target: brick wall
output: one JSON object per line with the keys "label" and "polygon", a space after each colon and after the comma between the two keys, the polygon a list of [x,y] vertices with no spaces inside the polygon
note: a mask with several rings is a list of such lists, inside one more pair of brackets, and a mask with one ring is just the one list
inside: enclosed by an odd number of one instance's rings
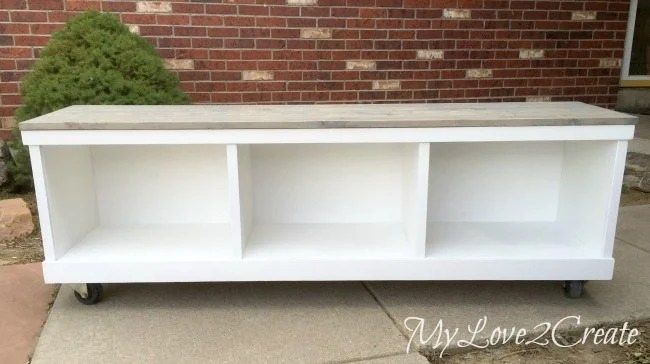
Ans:
{"label": "brick wall", "polygon": [[629,0],[594,1],[510,0],[300,0],[142,1],[0,0],[0,117],[4,126],[10,125],[15,108],[20,104],[19,82],[53,32],[78,11],[93,9],[116,13],[132,30],[150,41],[165,60],[167,67],[177,73],[183,88],[196,103],[265,103],[463,101],[503,101],[576,100],[611,107],[615,104]]}

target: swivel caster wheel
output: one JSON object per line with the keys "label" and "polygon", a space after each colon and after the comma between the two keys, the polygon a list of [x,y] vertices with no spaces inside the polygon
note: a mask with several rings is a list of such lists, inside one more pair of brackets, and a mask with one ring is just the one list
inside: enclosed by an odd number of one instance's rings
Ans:
{"label": "swivel caster wheel", "polygon": [[83,304],[87,305],[91,305],[95,304],[100,301],[101,301],[103,293],[103,288],[102,284],[96,283],[89,283],[87,284],[81,284],[74,288],[74,294],[77,300]]}
{"label": "swivel caster wheel", "polygon": [[579,298],[583,296],[584,292],[584,286],[586,282],[587,281],[576,280],[578,281],[565,281],[563,285],[564,291],[565,291],[565,295],[569,298]]}

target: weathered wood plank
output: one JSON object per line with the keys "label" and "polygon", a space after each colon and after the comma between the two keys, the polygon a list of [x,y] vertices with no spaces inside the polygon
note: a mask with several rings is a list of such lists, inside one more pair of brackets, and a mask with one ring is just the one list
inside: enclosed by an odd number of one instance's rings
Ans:
{"label": "weathered wood plank", "polygon": [[150,105],[143,106],[123,105],[79,105],[70,107],[20,123],[21,130],[176,130],[199,129],[307,129],[330,128],[402,128],[534,126],[597,125],[623,125],[636,123],[636,117],[618,112],[578,102],[551,102],[547,103],[496,103],[360,104],[276,105]]}

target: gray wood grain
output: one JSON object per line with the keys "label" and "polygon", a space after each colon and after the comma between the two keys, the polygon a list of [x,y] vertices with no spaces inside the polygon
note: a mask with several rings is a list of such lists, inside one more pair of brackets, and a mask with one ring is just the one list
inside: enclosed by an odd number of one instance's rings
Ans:
{"label": "gray wood grain", "polygon": [[455,103],[401,104],[329,104],[307,105],[148,105],[144,106],[122,105],[81,105],[68,107],[21,123],[20,130],[176,130],[199,129],[304,129],[327,128],[423,128],[448,127],[544,126],[589,125],[615,125],[636,124],[637,117],[618,112],[578,102],[543,102],[539,103]]}

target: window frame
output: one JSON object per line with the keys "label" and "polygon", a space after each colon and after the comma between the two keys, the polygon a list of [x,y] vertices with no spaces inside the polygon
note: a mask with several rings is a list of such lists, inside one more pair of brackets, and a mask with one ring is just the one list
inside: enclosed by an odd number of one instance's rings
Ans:
{"label": "window frame", "polygon": [[626,83],[630,86],[635,86],[636,81],[643,81],[642,85],[650,86],[650,75],[629,75],[632,45],[634,38],[634,31],[635,27],[638,3],[639,0],[631,0],[630,2],[624,48],[624,52],[621,69],[621,85],[626,87]]}

